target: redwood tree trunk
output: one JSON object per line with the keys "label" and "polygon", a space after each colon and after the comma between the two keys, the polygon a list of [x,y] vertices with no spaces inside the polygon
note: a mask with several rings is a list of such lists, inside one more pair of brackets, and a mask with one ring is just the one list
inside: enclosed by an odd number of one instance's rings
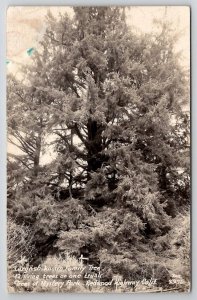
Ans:
{"label": "redwood tree trunk", "polygon": [[87,160],[88,164],[88,177],[89,177],[91,172],[95,172],[97,169],[101,168],[104,159],[101,153],[102,149],[102,139],[101,132],[102,134],[101,126],[96,121],[89,119],[88,122],[87,126],[88,130],[88,140],[89,144],[88,149],[88,156]]}

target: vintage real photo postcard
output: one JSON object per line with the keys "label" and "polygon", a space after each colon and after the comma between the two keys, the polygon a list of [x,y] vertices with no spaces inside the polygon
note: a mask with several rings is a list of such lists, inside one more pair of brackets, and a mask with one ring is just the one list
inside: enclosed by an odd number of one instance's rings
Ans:
{"label": "vintage real photo postcard", "polygon": [[7,265],[8,272],[7,283],[9,293],[142,293],[189,292],[191,288],[190,207],[190,8],[186,6],[139,6],[73,7],[17,6],[8,8],[7,17],[7,129]]}

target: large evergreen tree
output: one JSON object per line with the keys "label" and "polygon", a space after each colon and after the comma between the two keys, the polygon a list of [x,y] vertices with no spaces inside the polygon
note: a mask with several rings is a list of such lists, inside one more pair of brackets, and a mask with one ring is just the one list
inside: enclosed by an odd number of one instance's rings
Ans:
{"label": "large evergreen tree", "polygon": [[[22,153],[11,158],[9,162],[10,186],[8,205],[10,216],[32,228],[35,233],[35,244],[40,255],[46,255],[52,248],[61,252],[68,251],[77,255],[84,254],[95,264],[101,264],[103,273],[108,281],[115,274],[119,274],[128,279],[133,274],[140,277],[143,268],[151,277],[150,260],[154,259],[158,266],[166,249],[161,242],[160,255],[154,250],[161,236],[167,237],[172,225],[172,218],[187,208],[189,203],[188,128],[188,115],[183,112],[182,105],[188,101],[187,77],[179,63],[179,59],[174,50],[177,35],[172,32],[168,23],[157,23],[157,31],[153,34],[136,35],[126,23],[124,8],[110,7],[75,7],[73,19],[61,14],[58,20],[48,13],[47,20],[47,28],[38,50],[32,56],[33,63],[26,68],[23,82],[11,77],[8,86],[8,121],[10,141],[19,147]],[[40,164],[40,158],[49,145],[53,148],[52,158],[48,157],[48,163]],[[154,266],[159,274],[163,272],[160,268]],[[168,273],[162,278],[168,279]]]}

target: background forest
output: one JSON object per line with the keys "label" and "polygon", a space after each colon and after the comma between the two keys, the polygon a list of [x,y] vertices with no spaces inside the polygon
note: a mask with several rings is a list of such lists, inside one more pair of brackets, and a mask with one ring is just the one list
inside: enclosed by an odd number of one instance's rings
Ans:
{"label": "background forest", "polygon": [[[148,34],[138,34],[129,27],[125,19],[125,8],[117,7],[75,7],[73,18],[65,13],[55,17],[49,12],[47,16],[47,27],[38,49],[33,49],[31,57],[32,63],[23,68],[20,79],[10,73],[7,78],[7,108],[8,142],[19,149],[15,154],[9,152],[7,161],[8,183],[8,285],[15,291],[12,271],[14,266],[53,264],[74,264],[81,255],[88,259],[89,264],[100,266],[104,281],[111,281],[115,275],[130,281],[145,278],[157,278],[157,286],[165,290],[188,291],[190,284],[190,186],[189,113],[182,108],[189,103],[189,74],[180,63],[181,55],[173,50],[180,35],[173,30],[169,22],[162,20],[155,20],[155,32]],[[72,291],[87,292],[83,285]],[[102,291],[111,292],[115,289],[103,288]],[[177,276],[179,281],[169,284]],[[120,291],[136,291],[134,286],[128,290]]]}

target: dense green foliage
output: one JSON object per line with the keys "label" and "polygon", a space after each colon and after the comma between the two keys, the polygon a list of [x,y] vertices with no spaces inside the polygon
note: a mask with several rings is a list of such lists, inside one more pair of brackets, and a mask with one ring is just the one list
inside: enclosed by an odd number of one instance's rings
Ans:
{"label": "dense green foliage", "polygon": [[[8,214],[19,225],[28,226],[33,233],[33,244],[36,249],[36,257],[30,260],[35,263],[48,254],[69,252],[77,256],[83,254],[93,264],[100,265],[106,280],[110,280],[115,274],[127,279],[158,277],[158,286],[166,287],[173,273],[180,274],[188,283],[189,277],[189,211],[189,127],[188,114],[183,112],[182,106],[189,101],[187,76],[179,63],[179,58],[173,50],[177,35],[172,32],[169,23],[157,23],[156,33],[136,35],[125,22],[125,11],[121,8],[81,8],[75,7],[73,20],[66,15],[61,15],[57,21],[49,12],[47,19],[47,28],[39,48],[32,56],[33,63],[24,70],[24,77],[19,80],[10,75],[8,79],[8,126],[10,142],[20,149],[20,153],[8,155]],[[172,269],[172,261],[176,255],[176,268]],[[185,225],[180,230],[181,222]],[[181,237],[181,230],[185,230]]]}

